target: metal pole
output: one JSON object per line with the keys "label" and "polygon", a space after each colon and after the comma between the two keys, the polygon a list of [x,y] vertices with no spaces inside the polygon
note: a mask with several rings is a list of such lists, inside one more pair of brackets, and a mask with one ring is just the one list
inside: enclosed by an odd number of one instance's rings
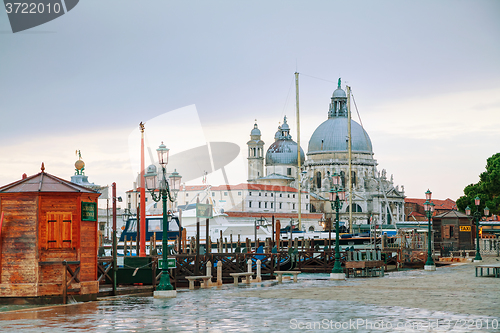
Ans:
{"label": "metal pole", "polygon": [[295,71],[296,93],[296,107],[297,129],[297,144],[298,166],[297,172],[298,194],[298,228],[300,232],[302,230],[301,217],[301,165],[300,142],[300,130],[299,107],[299,94],[298,77],[299,73]]}
{"label": "metal pole", "polygon": [[146,255],[145,245],[146,233],[146,205],[145,201],[146,197],[145,187],[144,168],[145,170],[144,161],[144,125],[141,121],[140,125],[141,135],[141,160],[140,183],[140,231],[139,254],[140,257],[145,257]]}
{"label": "metal pole", "polygon": [[433,260],[432,257],[431,241],[432,241],[431,237],[432,233],[431,226],[431,221],[432,211],[430,210],[426,211],[426,212],[428,219],[428,249],[427,260],[425,264],[427,266],[433,266],[435,265]]}
{"label": "metal pole", "polygon": [[117,286],[116,280],[117,276],[117,239],[116,234],[117,230],[117,220],[116,216],[117,212],[116,201],[116,184],[114,181],[112,184],[112,207],[113,211],[112,224],[112,234],[113,240],[112,238],[113,254],[113,295],[116,296]]}
{"label": "metal pole", "polygon": [[476,254],[474,260],[475,261],[482,261],[482,258],[480,254],[480,246],[479,241],[480,243],[479,234],[479,222],[481,215],[479,212],[479,206],[476,206],[476,211],[474,215],[475,215],[476,223]]}
{"label": "metal pole", "polygon": [[[348,118],[347,123],[348,121],[348,154],[349,176],[348,180],[349,194],[349,232],[352,233],[352,226],[353,228],[352,221],[352,180],[352,148],[351,125],[351,111],[350,102],[351,88],[348,86],[346,86],[347,94],[348,97],[347,102]],[[338,236],[338,230],[337,233]]]}
{"label": "metal pole", "polygon": [[336,230],[335,251],[335,261],[334,266],[332,270],[332,273],[343,273],[341,266],[340,260],[339,245],[339,216],[340,202],[338,194],[337,195],[334,203],[336,214]]}
{"label": "metal pole", "polygon": [[[160,195],[162,196],[163,216],[163,224],[162,247],[162,256],[163,260],[162,269],[162,274],[160,278],[160,282],[157,289],[161,291],[168,290],[173,290],[170,280],[168,269],[168,225],[167,202],[167,194],[168,196],[167,190],[160,190]],[[166,168],[162,167],[163,175],[165,178],[165,169]]]}

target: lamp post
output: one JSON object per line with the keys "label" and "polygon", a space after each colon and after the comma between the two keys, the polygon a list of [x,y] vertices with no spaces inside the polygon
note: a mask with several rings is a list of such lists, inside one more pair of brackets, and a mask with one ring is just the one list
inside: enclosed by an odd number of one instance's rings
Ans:
{"label": "lamp post", "polygon": [[[159,180],[157,179],[156,166],[150,165],[147,170],[145,177],[147,189],[150,191],[152,199],[156,202],[162,200],[163,210],[162,260],[162,274],[160,278],[160,282],[154,294],[154,298],[165,298],[176,297],[176,292],[171,285],[168,270],[168,229],[171,216],[167,212],[167,198],[172,202],[174,202],[180,187],[181,177],[175,170],[169,177],[169,182],[166,178],[166,166],[168,162],[169,149],[162,142],[157,150],[159,163],[161,167],[161,176]],[[158,189],[158,196],[153,192]]]}
{"label": "lamp post", "polygon": [[[476,211],[473,215],[476,221],[476,254],[474,260],[474,262],[481,262],[482,258],[480,254],[479,233],[479,221],[481,217],[481,213],[479,211],[480,202],[480,198],[477,196],[475,199]],[[484,215],[487,216],[489,215],[489,208],[485,206],[484,211]],[[467,205],[466,210],[466,215],[470,216],[471,214],[471,210]]]}
{"label": "lamp post", "polygon": [[334,173],[331,178],[332,185],[329,194],[329,198],[331,205],[333,211],[334,209],[336,213],[335,224],[336,235],[335,242],[335,261],[334,266],[330,275],[330,280],[341,280],[345,279],[345,275],[341,267],[340,259],[339,242],[339,211],[342,207],[342,203],[345,199],[345,192],[341,185],[340,180],[340,175]]}
{"label": "lamp post", "polygon": [[424,270],[429,271],[435,271],[436,267],[434,262],[432,258],[432,247],[431,249],[432,241],[432,237],[431,220],[434,210],[434,206],[435,206],[431,201],[431,197],[432,193],[429,189],[425,194],[426,196],[426,200],[424,204],[424,209],[426,213],[426,215],[428,219],[428,249],[427,260],[424,266]]}

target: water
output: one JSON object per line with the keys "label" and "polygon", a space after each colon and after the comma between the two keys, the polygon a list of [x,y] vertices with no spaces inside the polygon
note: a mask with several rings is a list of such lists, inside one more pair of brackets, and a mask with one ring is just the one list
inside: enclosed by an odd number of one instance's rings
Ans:
{"label": "water", "polygon": [[[266,290],[290,290],[313,287],[340,286],[355,283],[362,283],[363,279],[343,281],[330,281],[327,274],[300,274],[298,283],[287,282],[280,284],[273,282],[253,283],[249,286],[241,284],[236,288],[232,285],[225,285],[219,289],[180,290],[174,299],[155,299],[150,296],[126,296],[110,298],[99,301],[58,306],[39,307],[31,310],[13,311],[0,313],[0,331],[5,332],[125,332],[152,332],[156,331],[187,332],[291,332],[298,331],[321,332],[448,332],[481,332],[500,331],[491,328],[493,318],[437,312],[421,309],[415,309],[369,305],[346,301],[277,298],[273,299],[239,296],[238,292],[255,289]],[[470,320],[483,323],[483,329],[473,329],[459,326]],[[409,271],[390,274],[387,278],[423,274],[419,271]],[[488,319],[489,329],[485,328]]]}

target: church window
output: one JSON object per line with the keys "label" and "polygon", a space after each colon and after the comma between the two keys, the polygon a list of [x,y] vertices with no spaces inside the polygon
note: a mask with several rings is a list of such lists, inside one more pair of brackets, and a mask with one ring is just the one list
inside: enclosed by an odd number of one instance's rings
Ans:
{"label": "church window", "polygon": [[270,203],[270,207],[272,210],[273,206],[273,202]]}
{"label": "church window", "polygon": [[273,193],[271,193],[270,196],[273,197]]}
{"label": "church window", "polygon": [[309,232],[314,232],[314,227],[312,226],[309,227]]}
{"label": "church window", "polygon": [[290,198],[290,194],[288,194],[288,198]]}
{"label": "church window", "polygon": [[259,192],[259,196],[261,196],[261,194],[263,193]]}
{"label": "church window", "polygon": [[[355,203],[353,203],[352,208],[352,212],[362,212],[362,210],[361,206]],[[349,209],[349,205],[346,210],[348,213]]]}
{"label": "church window", "polygon": [[342,185],[343,188],[346,188],[345,179],[345,172],[343,171],[341,171],[340,174]]}
{"label": "church window", "polygon": [[290,176],[292,175],[292,171],[291,168],[287,168],[287,175]]}
{"label": "church window", "polygon": [[316,186],[318,189],[322,187],[321,180],[322,182],[321,177],[321,172],[318,171],[316,174]]}
{"label": "church window", "polygon": [[264,203],[264,208],[267,208],[267,202]]}
{"label": "church window", "polygon": [[292,204],[292,209],[295,209],[295,203]]}
{"label": "church window", "polygon": [[252,206],[252,202],[250,200],[249,202],[249,208],[253,207]]}
{"label": "church window", "polygon": [[282,209],[282,203],[279,203],[279,209]]}
{"label": "church window", "polygon": [[295,194],[293,194],[292,197],[295,198]]}
{"label": "church window", "polygon": [[261,208],[261,202],[259,200],[258,204],[258,208]]}

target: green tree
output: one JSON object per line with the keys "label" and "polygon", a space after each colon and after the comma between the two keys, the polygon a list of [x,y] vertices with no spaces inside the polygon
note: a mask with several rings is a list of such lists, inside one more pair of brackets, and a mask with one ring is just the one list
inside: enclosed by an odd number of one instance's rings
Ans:
{"label": "green tree", "polygon": [[492,214],[500,214],[500,152],[487,159],[486,171],[480,174],[480,180],[478,183],[469,185],[464,188],[464,196],[462,196],[456,201],[458,209],[463,212],[468,205],[473,212],[476,210],[474,200],[477,195],[481,200],[481,204],[479,208],[479,212],[483,212],[484,207],[487,206]]}

